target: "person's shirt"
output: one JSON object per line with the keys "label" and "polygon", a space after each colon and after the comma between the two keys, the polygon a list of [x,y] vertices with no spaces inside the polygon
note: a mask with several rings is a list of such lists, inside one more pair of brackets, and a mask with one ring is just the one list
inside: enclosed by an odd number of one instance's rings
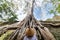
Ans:
{"label": "person's shirt", "polygon": [[23,40],[37,40],[37,38],[35,34],[33,37],[29,37],[25,36]]}

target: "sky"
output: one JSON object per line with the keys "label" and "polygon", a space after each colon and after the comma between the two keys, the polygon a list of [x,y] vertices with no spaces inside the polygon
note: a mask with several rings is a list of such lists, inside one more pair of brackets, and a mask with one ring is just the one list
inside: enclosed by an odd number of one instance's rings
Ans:
{"label": "sky", "polygon": [[54,15],[50,13],[50,9],[51,11],[53,8],[53,7],[52,3],[45,3],[47,4],[43,4],[42,6],[34,8],[34,15],[36,19],[45,21],[46,20],[49,18],[52,18]]}

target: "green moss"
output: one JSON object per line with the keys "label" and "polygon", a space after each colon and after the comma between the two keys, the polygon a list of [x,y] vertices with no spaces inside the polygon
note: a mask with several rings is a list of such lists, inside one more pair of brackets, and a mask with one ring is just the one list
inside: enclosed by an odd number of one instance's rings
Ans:
{"label": "green moss", "polygon": [[11,30],[8,31],[0,37],[0,40],[6,40],[13,31],[9,31]]}

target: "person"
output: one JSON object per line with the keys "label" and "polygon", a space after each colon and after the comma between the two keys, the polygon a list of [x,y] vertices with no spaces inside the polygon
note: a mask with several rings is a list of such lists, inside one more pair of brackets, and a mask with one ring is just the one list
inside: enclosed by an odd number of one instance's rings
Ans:
{"label": "person", "polygon": [[27,28],[25,34],[26,34],[23,40],[37,40],[36,34],[36,30],[33,28]]}
{"label": "person", "polygon": [[[56,40],[52,34],[47,27],[43,27],[45,28],[40,28],[41,36],[42,34],[43,39],[40,40]],[[38,40],[36,36],[36,32],[35,29],[31,28],[27,28],[26,30],[26,34],[23,40]]]}

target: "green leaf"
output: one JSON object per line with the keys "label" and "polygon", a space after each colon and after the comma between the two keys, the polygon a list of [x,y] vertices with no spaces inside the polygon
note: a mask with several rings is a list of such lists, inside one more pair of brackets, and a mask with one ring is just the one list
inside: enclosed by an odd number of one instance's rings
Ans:
{"label": "green leaf", "polygon": [[60,0],[57,0],[59,1],[60,1]]}
{"label": "green leaf", "polygon": [[2,7],[0,7],[0,11],[2,14]]}
{"label": "green leaf", "polygon": [[59,14],[60,12],[60,4],[58,4],[58,7],[56,9]]}
{"label": "green leaf", "polygon": [[54,13],[54,10],[50,10],[50,13]]}
{"label": "green leaf", "polygon": [[2,18],[2,15],[0,15],[0,18]]}
{"label": "green leaf", "polygon": [[3,2],[3,0],[0,0],[0,2]]}
{"label": "green leaf", "polygon": [[3,7],[3,11],[4,10],[8,7],[6,3],[4,3],[0,5]]}

